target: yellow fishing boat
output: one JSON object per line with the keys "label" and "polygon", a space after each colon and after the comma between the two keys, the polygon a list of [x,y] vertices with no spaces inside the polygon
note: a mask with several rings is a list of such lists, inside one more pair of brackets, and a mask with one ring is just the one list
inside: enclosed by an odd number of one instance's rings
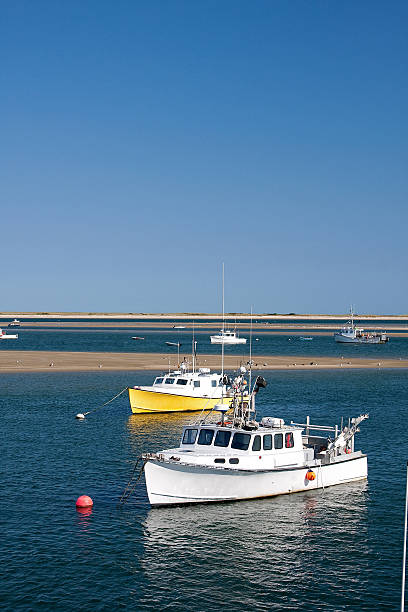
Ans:
{"label": "yellow fishing boat", "polygon": [[[152,386],[138,386],[128,389],[131,409],[133,414],[146,413],[181,412],[190,411],[212,410],[216,404],[226,404],[231,406],[233,399],[233,384],[227,376],[211,372],[209,368],[199,368],[198,371],[187,372],[183,363],[181,369],[156,377]],[[248,395],[242,399],[248,401]]]}

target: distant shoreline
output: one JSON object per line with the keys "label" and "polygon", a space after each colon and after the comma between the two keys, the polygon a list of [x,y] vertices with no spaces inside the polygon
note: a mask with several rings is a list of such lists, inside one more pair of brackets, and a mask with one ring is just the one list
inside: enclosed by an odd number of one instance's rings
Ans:
{"label": "distant shoreline", "polygon": [[[117,313],[55,312],[19,312],[12,311],[8,312],[0,312],[0,318],[8,318],[53,319],[58,318],[63,319],[67,318],[74,319],[121,319],[136,320],[151,319],[188,320],[192,321],[207,320],[222,320],[222,313]],[[302,320],[306,319],[317,320],[347,320],[351,317],[349,313],[335,314],[276,314],[270,313],[266,314],[232,313],[225,313],[225,319],[229,321],[241,320],[256,320],[260,321],[277,320]],[[356,314],[355,318],[359,320],[367,320],[371,321],[380,320],[395,320],[408,321],[408,314],[404,315],[388,315]]]}
{"label": "distant shoreline", "polygon": [[[107,371],[139,371],[148,370],[164,372],[177,367],[176,356],[163,353],[116,353],[45,351],[0,351],[0,373],[33,372],[72,372]],[[345,358],[321,356],[254,356],[253,370],[283,370],[352,369],[371,369],[408,368],[408,359],[350,358]],[[198,367],[208,367],[219,370],[221,366],[221,356],[205,354],[199,356]],[[226,370],[236,370],[241,364],[246,365],[247,361],[240,356],[226,355],[224,363]]]}

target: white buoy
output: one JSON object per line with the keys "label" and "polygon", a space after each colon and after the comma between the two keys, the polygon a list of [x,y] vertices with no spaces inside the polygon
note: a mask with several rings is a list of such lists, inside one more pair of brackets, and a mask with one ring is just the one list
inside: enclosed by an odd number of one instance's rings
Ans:
{"label": "white buoy", "polygon": [[75,418],[78,419],[85,419],[85,415],[82,413],[78,413]]}

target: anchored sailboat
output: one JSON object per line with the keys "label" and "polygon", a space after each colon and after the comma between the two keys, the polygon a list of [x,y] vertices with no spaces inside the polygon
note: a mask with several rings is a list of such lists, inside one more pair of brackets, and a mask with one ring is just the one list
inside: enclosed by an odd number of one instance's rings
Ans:
{"label": "anchored sailboat", "polygon": [[211,335],[210,338],[212,344],[231,345],[246,344],[247,340],[246,338],[240,338],[236,330],[225,329],[225,315],[224,292],[224,265],[223,263],[222,284],[222,328],[219,334]]}

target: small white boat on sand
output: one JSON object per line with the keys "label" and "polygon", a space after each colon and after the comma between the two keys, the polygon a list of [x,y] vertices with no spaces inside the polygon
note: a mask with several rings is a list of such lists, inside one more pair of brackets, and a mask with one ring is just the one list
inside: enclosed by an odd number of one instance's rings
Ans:
{"label": "small white boat on sand", "polygon": [[15,318],[13,321],[8,324],[8,327],[20,327],[21,324],[19,320]]}
{"label": "small white boat on sand", "polygon": [[9,334],[5,333],[0,327],[0,340],[12,339],[16,339],[18,338],[18,334]]}
{"label": "small white boat on sand", "polygon": [[[195,421],[183,428],[180,444],[176,447],[154,453],[143,454],[139,460],[144,471],[148,498],[152,506],[240,500],[258,498],[298,492],[361,480],[367,478],[367,456],[354,448],[354,438],[360,423],[369,416],[363,415],[349,421],[347,427],[312,425],[308,416],[305,424],[287,423],[281,418],[265,417],[257,422],[254,403],[256,393],[266,385],[265,379],[258,376],[253,389],[249,403],[241,400],[240,378],[234,380],[235,393],[233,403],[233,415],[225,417],[226,406],[215,406],[212,413]],[[217,412],[222,414],[211,421],[209,416]],[[131,481],[126,490],[133,490]],[[129,496],[125,490],[122,501]]]}

